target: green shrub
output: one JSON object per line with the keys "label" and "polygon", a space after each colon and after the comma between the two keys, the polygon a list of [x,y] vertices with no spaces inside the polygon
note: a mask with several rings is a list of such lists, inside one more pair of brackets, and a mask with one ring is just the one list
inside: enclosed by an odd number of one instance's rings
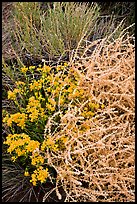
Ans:
{"label": "green shrub", "polygon": [[35,59],[36,56],[40,58],[44,57],[53,58],[63,56],[67,56],[71,53],[73,49],[76,49],[81,39],[86,38],[94,32],[94,25],[99,14],[99,7],[95,4],[90,5],[87,3],[80,4],[72,2],[53,2],[53,9],[47,3],[48,9],[44,10],[40,9],[40,4],[37,2],[19,2],[14,4],[14,10],[13,15],[15,27],[13,34],[14,49],[17,50],[16,45],[20,49],[16,52],[21,52],[23,55],[23,49],[25,53],[32,55]]}

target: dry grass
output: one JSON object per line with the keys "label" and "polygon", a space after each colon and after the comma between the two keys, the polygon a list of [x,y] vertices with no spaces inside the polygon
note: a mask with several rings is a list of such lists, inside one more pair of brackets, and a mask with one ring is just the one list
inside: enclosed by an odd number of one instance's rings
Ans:
{"label": "dry grass", "polygon": [[[90,128],[83,133],[78,130],[80,126],[76,123],[81,120],[82,126],[84,122],[79,116],[78,112],[83,108],[84,104],[80,105],[79,110],[73,110],[70,105],[70,111],[62,117],[61,130],[53,135],[54,138],[58,138],[62,135],[66,135],[70,138],[66,144],[66,150],[57,152],[56,154],[52,152],[47,152],[49,164],[55,168],[57,172],[57,178],[56,191],[57,195],[61,200],[61,195],[58,188],[61,184],[66,194],[66,198],[64,202],[87,202],[102,202],[100,201],[109,202],[113,201],[120,202],[127,202],[134,201],[135,191],[135,164],[134,160],[135,146],[135,125],[134,120],[135,114],[134,110],[135,102],[135,64],[134,41],[134,37],[129,37],[125,30],[123,31],[124,35],[121,34],[117,40],[110,42],[108,38],[92,42],[84,50],[83,55],[79,56],[77,51],[75,56],[75,60],[71,63],[81,76],[80,86],[82,86],[89,90],[94,101],[105,104],[105,108],[97,112],[95,116],[86,123]],[[52,117],[47,124],[46,129],[50,129],[52,122]],[[44,196],[43,201],[50,195],[50,192]]]}

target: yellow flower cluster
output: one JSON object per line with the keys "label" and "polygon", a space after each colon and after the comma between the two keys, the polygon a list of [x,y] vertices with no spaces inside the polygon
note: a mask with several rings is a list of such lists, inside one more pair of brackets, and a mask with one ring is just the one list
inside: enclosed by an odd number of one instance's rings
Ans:
{"label": "yellow flower cluster", "polygon": [[41,68],[42,67],[37,68],[38,71],[42,71],[44,73],[49,73],[51,69],[52,68],[46,65],[45,65]]}
{"label": "yellow flower cluster", "polygon": [[49,98],[48,101],[51,105],[55,106],[56,104],[55,100],[53,98]]}
{"label": "yellow flower cluster", "polygon": [[[77,86],[79,77],[78,78],[78,74],[70,67],[70,69],[68,70],[66,70],[66,74],[64,74],[64,70],[67,65],[68,64],[64,63],[64,66],[58,66],[57,68],[58,72],[59,73],[54,75],[53,73],[46,77],[46,79],[49,83],[50,82],[45,90],[46,92],[50,92],[51,97],[50,95],[48,101],[48,102],[46,105],[47,109],[51,111],[51,112],[55,110],[55,106],[57,105],[62,106],[62,110],[64,105],[65,104],[69,103],[72,98],[75,98],[70,96],[74,95],[73,94],[73,93]],[[56,102],[55,100],[56,97]],[[73,78],[72,76],[73,74]]]}
{"label": "yellow flower cluster", "polygon": [[68,66],[68,63],[65,62],[65,63],[57,66],[57,71],[64,70],[64,68]]}
{"label": "yellow flower cluster", "polygon": [[61,150],[67,149],[66,148],[66,142],[68,141],[68,137],[64,135],[63,135],[58,139],[56,140],[56,144],[58,149]]}
{"label": "yellow flower cluster", "polygon": [[31,92],[33,90],[40,90],[42,87],[43,79],[41,79],[37,81],[35,80],[32,81],[34,82],[30,84],[30,88]]}
{"label": "yellow flower cluster", "polygon": [[21,67],[21,72],[25,74],[26,74],[26,73],[28,70],[28,68],[24,67],[22,69]]}
{"label": "yellow flower cluster", "polygon": [[64,135],[62,136],[58,139],[54,140],[53,139],[52,137],[48,136],[47,137],[43,142],[41,145],[41,151],[44,151],[46,147],[47,148],[48,148],[53,151],[63,150],[65,147],[66,142],[68,141],[68,137]]}
{"label": "yellow flower cluster", "polygon": [[10,134],[6,137],[6,141],[3,143],[6,144],[10,147],[7,149],[7,152],[11,153],[10,154],[15,151],[16,153],[17,158],[18,156],[25,155],[26,153],[26,151],[23,151],[22,147],[24,147],[24,145],[29,144],[30,140],[30,137],[24,133],[20,134]]}
{"label": "yellow flower cluster", "polygon": [[9,118],[8,114],[3,120],[3,122],[6,122],[8,126],[12,127],[10,126],[12,126],[12,122],[16,123],[17,125],[18,126],[22,128],[22,130],[25,126],[25,122],[27,118],[27,115],[25,113],[21,113],[17,112],[19,113],[11,114]]}
{"label": "yellow flower cluster", "polygon": [[[20,147],[18,147],[18,144],[17,144],[17,148],[15,150],[16,155],[17,153],[17,157],[19,157],[25,155],[26,155],[26,150],[24,149],[20,149]],[[19,146],[22,146],[26,143],[25,140],[23,142],[25,143],[21,145],[22,144],[18,142],[21,142],[19,141],[15,142],[17,143],[21,144]]]}
{"label": "yellow flower cluster", "polygon": [[103,109],[104,108],[104,104],[100,105],[96,103],[94,103],[90,101],[85,107],[84,105],[84,109],[83,107],[81,115],[82,116],[85,118],[90,118],[94,116],[96,111],[99,109]]}
{"label": "yellow flower cluster", "polygon": [[20,90],[18,89],[14,89],[13,93],[12,91],[8,91],[8,99],[15,100],[16,100],[16,94],[20,92]]}
{"label": "yellow flower cluster", "polygon": [[39,149],[40,143],[38,141],[30,140],[26,147],[26,152],[32,152],[37,149]]}
{"label": "yellow flower cluster", "polygon": [[[20,110],[16,113],[12,114],[11,113],[4,116],[3,122],[7,123],[13,133],[8,135],[4,144],[8,145],[7,152],[11,154],[11,158],[14,162],[18,157],[23,157],[25,161],[29,161],[29,168],[24,171],[24,176],[31,176],[30,182],[35,186],[39,182],[45,182],[49,175],[48,168],[45,167],[47,160],[45,151],[49,149],[52,151],[63,151],[67,146],[67,142],[69,138],[66,136],[67,132],[60,133],[60,137],[58,132],[55,132],[54,136],[47,135],[45,139],[42,136],[44,132],[45,125],[49,116],[52,116],[56,110],[60,109],[62,113],[62,116],[66,114],[68,109],[68,105],[71,101],[71,110],[75,110],[80,117],[84,117],[84,122],[79,125],[76,125],[75,121],[71,121],[67,120],[62,123],[67,126],[67,131],[71,129],[72,133],[76,135],[79,130],[83,135],[84,131],[90,130],[90,123],[87,122],[91,119],[99,108],[104,108],[103,103],[101,106],[93,101],[89,88],[84,84],[80,83],[80,77],[76,71],[76,69],[72,67],[68,67],[67,63],[52,68],[45,65],[36,69],[35,65],[28,68],[24,67],[20,69],[25,76],[28,70],[30,70],[34,78],[34,71],[36,70],[40,72],[40,79],[28,79],[27,77],[26,83],[19,81],[16,82],[17,87],[12,91],[8,91],[8,99],[14,100],[14,104],[18,100],[17,93],[21,94],[21,101],[18,102]],[[18,127],[22,128],[25,133],[15,134],[17,130],[13,128],[15,124],[17,125],[18,133],[22,130]],[[56,119],[55,122],[59,124],[61,119]],[[26,135],[33,132],[34,130],[35,139],[34,141],[33,134]],[[81,109],[81,104],[85,104],[83,108]],[[55,128],[51,127],[52,131],[54,132]],[[88,99],[90,103],[85,103]]]}
{"label": "yellow flower cluster", "polygon": [[42,183],[47,181],[45,180],[48,178],[49,172],[48,174],[48,169],[47,168],[45,169],[41,166],[37,168],[31,176],[32,179],[29,181],[32,182],[33,185],[36,186],[38,180],[39,181]]}
{"label": "yellow flower cluster", "polygon": [[[16,81],[15,83],[18,89],[17,88],[18,92],[19,93],[24,95],[25,93],[26,95],[26,84],[22,81]],[[16,92],[16,90],[15,88],[13,92]]]}
{"label": "yellow flower cluster", "polygon": [[54,110],[55,112],[56,102],[53,98],[48,98],[48,103],[46,103],[46,105],[47,109],[53,112]]}
{"label": "yellow flower cluster", "polygon": [[42,165],[44,162],[44,157],[40,155],[38,151],[37,151],[33,153],[31,157],[32,161],[31,160],[31,164],[35,166],[40,165]]}
{"label": "yellow flower cluster", "polygon": [[44,140],[41,146],[41,150],[44,151],[46,147],[47,149],[47,147],[55,151],[57,151],[57,145],[56,145],[54,140],[49,136],[46,137],[48,138]]}
{"label": "yellow flower cluster", "polygon": [[37,141],[31,140],[29,136],[27,134],[23,133],[19,134],[12,134],[14,135],[10,134],[8,135],[5,142],[3,143],[6,144],[10,147],[7,150],[10,154],[15,151],[17,157],[24,155],[26,155],[26,153],[32,152],[37,149],[39,149],[40,143]]}
{"label": "yellow flower cluster", "polygon": [[29,70],[33,72],[35,68],[35,66],[29,66],[29,68],[25,67],[21,68],[21,71],[23,74],[27,74],[25,73]]}
{"label": "yellow flower cluster", "polygon": [[50,67],[45,65],[44,67],[43,65],[42,72],[48,72],[52,69]]}
{"label": "yellow flower cluster", "polygon": [[25,83],[21,81],[17,81],[15,82],[17,86],[21,86],[20,85],[24,86],[25,84]]}
{"label": "yellow flower cluster", "polygon": [[29,70],[33,72],[35,68],[35,66],[29,66]]}
{"label": "yellow flower cluster", "polygon": [[62,137],[61,135],[61,138],[58,139],[64,143],[64,144],[68,141],[68,137],[64,135]]}
{"label": "yellow flower cluster", "polygon": [[29,114],[29,118],[31,119],[31,122],[33,122],[37,120],[39,116],[42,117],[44,116],[44,108],[42,108],[40,103],[38,99],[37,101],[34,96],[33,96],[29,98],[29,101],[27,107],[26,106],[27,113],[31,113]]}
{"label": "yellow flower cluster", "polygon": [[[8,135],[4,144],[6,144],[10,147],[6,151],[15,155],[12,158],[13,162],[14,161],[19,157],[22,156],[26,156],[28,152],[29,153],[32,153],[32,156],[30,156],[31,160],[31,164],[34,166],[38,167],[31,176],[32,178],[31,182],[35,185],[37,180],[41,182],[41,183],[45,181],[48,175],[48,169],[44,170],[42,166],[39,166],[45,163],[44,162],[44,157],[39,154],[39,149],[40,143],[37,141],[31,140],[29,136],[24,133],[20,134],[13,134],[15,135],[10,134]],[[27,171],[25,171],[24,174],[25,176],[29,176],[29,172]]]}

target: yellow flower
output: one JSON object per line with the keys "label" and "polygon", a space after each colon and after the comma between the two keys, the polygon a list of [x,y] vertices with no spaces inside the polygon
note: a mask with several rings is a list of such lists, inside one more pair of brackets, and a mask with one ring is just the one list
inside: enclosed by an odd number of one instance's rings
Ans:
{"label": "yellow flower", "polygon": [[43,141],[42,145],[41,146],[41,150],[44,151],[46,147],[47,147],[55,151],[57,150],[56,144],[55,143],[51,137],[48,137],[48,139]]}
{"label": "yellow flower", "polygon": [[101,106],[102,110],[105,106],[103,103]]}
{"label": "yellow flower", "polygon": [[31,122],[33,122],[38,119],[38,115],[39,116],[43,117],[44,116],[44,112],[45,112],[43,108],[42,109],[41,104],[39,100],[36,100],[34,96],[33,96],[29,98],[29,102],[26,109],[29,114],[30,112],[29,117],[31,120]]}
{"label": "yellow flower", "polygon": [[42,68],[38,67],[40,68],[37,68],[37,71],[42,71]]}
{"label": "yellow flower", "polygon": [[90,101],[89,106],[91,109],[92,110],[94,110],[94,108],[97,109],[99,108],[99,104],[96,104],[92,102],[91,103]]}
{"label": "yellow flower", "polygon": [[6,123],[9,117],[8,114],[3,118],[2,122],[5,123]]}
{"label": "yellow flower", "polygon": [[[10,99],[15,100],[16,98],[16,94],[19,93],[23,94],[25,90],[24,88],[24,91],[22,87],[22,90],[20,86],[19,88],[15,88],[12,93],[10,90],[8,93],[8,99]],[[19,84],[21,83],[22,85],[23,82],[16,82],[17,86],[21,85]]]}
{"label": "yellow flower", "polygon": [[56,70],[57,68],[57,71],[59,71],[63,69],[62,66],[58,65],[60,66],[57,66]]}
{"label": "yellow flower", "polygon": [[37,178],[42,184],[45,180],[46,182],[46,180],[48,176],[48,169],[47,168],[45,169],[42,168],[44,167],[40,168],[39,167],[39,172],[37,176]]}
{"label": "yellow flower", "polygon": [[50,104],[47,103],[46,106],[50,111],[54,111],[55,109],[55,107]]}
{"label": "yellow flower", "polygon": [[28,68],[24,67],[22,69],[21,67],[21,72],[25,74],[28,70]]}
{"label": "yellow flower", "polygon": [[30,142],[30,140],[29,136],[23,133],[21,134],[10,134],[6,137],[6,141],[3,143],[6,144],[10,147],[7,149],[7,153],[8,151],[11,155],[11,151],[12,153],[15,149],[15,153],[19,156],[27,154],[25,153],[27,152],[23,150],[25,149],[20,149],[21,146],[21,148],[24,147],[25,144]]}
{"label": "yellow flower", "polygon": [[59,84],[58,81],[54,81],[53,84],[56,88]]}
{"label": "yellow flower", "polygon": [[44,163],[44,157],[38,154],[40,153],[36,152],[31,156],[32,162],[31,160],[31,164],[35,166],[40,164],[40,165]]}
{"label": "yellow flower", "polygon": [[12,118],[9,118],[7,121],[7,124],[10,128],[12,125]]}
{"label": "yellow flower", "polygon": [[[24,151],[19,148],[15,149],[15,151],[18,156],[18,157],[24,155],[25,153],[25,151]],[[22,145],[20,143],[20,146],[23,146],[25,143],[22,142]]]}
{"label": "yellow flower", "polygon": [[[34,173],[31,176],[32,179],[29,181],[32,182],[33,185],[36,186],[36,181],[38,180],[36,179],[36,174]],[[35,171],[34,171],[35,172]]]}
{"label": "yellow flower", "polygon": [[30,115],[29,116],[31,120],[31,122],[33,122],[38,119],[39,111],[36,109],[31,108],[30,110],[32,111]]}
{"label": "yellow flower", "polygon": [[64,99],[61,98],[59,101],[61,106],[64,102]]}
{"label": "yellow flower", "polygon": [[12,156],[11,159],[14,163],[16,161],[16,157],[14,156]]}
{"label": "yellow flower", "polygon": [[50,67],[45,65],[44,67],[43,65],[42,71],[46,73],[46,72],[50,72],[51,68]]}
{"label": "yellow flower", "polygon": [[17,81],[16,83],[15,81],[16,85],[25,85],[25,83],[21,81]]}
{"label": "yellow flower", "polygon": [[92,117],[96,114],[90,111],[89,111],[85,113],[85,116],[88,117]]}
{"label": "yellow flower", "polygon": [[19,123],[17,125],[21,127],[23,129],[25,125],[25,118],[21,118],[23,119],[20,119]]}
{"label": "yellow flower", "polygon": [[39,81],[34,80],[33,83],[30,84],[30,88],[31,92],[33,90],[40,90],[42,87],[42,82],[44,81],[38,80]]}
{"label": "yellow flower", "polygon": [[49,174],[48,171],[47,167],[45,170],[42,166],[41,166],[37,168],[31,176],[32,179],[29,181],[32,182],[33,185],[36,186],[38,180],[39,181],[42,183],[45,182]]}
{"label": "yellow flower", "polygon": [[29,108],[28,109],[31,107],[41,107],[41,105],[39,101],[34,98],[36,97],[33,96],[29,98],[29,103],[28,104]]}
{"label": "yellow flower", "polygon": [[7,121],[7,125],[10,126],[11,126],[12,122],[18,123],[17,124],[17,126],[21,127],[23,129],[25,125],[25,121],[27,118],[26,114],[24,113],[18,113],[20,112],[13,114],[12,113],[9,119]]}
{"label": "yellow flower", "polygon": [[86,121],[81,125],[80,129],[86,131],[90,129],[90,124],[88,124],[88,120]]}
{"label": "yellow flower", "polygon": [[16,93],[11,91],[8,91],[8,99],[15,100],[16,98]]}
{"label": "yellow flower", "polygon": [[36,149],[38,148],[39,150],[39,145],[41,144],[37,141],[31,140],[30,141],[26,147],[27,152],[32,152]]}
{"label": "yellow flower", "polygon": [[94,108],[95,107],[97,110],[99,108],[99,104],[95,104]]}
{"label": "yellow flower", "polygon": [[19,93],[21,91],[18,89],[14,89],[13,93],[14,92],[15,93]]}
{"label": "yellow flower", "polygon": [[68,66],[68,62],[67,64],[65,61],[64,66]]}
{"label": "yellow flower", "polygon": [[73,92],[74,88],[73,86],[70,86],[67,91],[71,93]]}
{"label": "yellow flower", "polygon": [[26,176],[30,176],[29,172],[27,171],[25,171],[24,174]]}
{"label": "yellow flower", "polygon": [[86,107],[84,107],[84,111],[87,111],[89,109]]}
{"label": "yellow flower", "polygon": [[54,142],[52,138],[48,138],[46,142],[47,146],[53,146],[54,144]]}
{"label": "yellow flower", "polygon": [[54,99],[50,98],[48,99],[49,103],[51,103],[54,107],[56,105],[56,101]]}
{"label": "yellow flower", "polygon": [[46,142],[45,139],[41,145],[41,150],[44,151],[46,147]]}
{"label": "yellow flower", "polygon": [[32,182],[34,187],[35,185],[36,187],[36,181],[34,180]]}
{"label": "yellow flower", "polygon": [[66,143],[68,140],[69,139],[65,136],[62,136],[60,139],[64,142],[62,143]]}
{"label": "yellow flower", "polygon": [[45,115],[45,113],[44,108],[41,108],[40,111],[42,111],[38,114],[42,117],[46,116]]}
{"label": "yellow flower", "polygon": [[36,66],[29,66],[29,69],[32,73],[34,71],[35,67]]}
{"label": "yellow flower", "polygon": [[80,96],[80,92],[76,91],[77,92],[73,93],[73,97],[79,97]]}

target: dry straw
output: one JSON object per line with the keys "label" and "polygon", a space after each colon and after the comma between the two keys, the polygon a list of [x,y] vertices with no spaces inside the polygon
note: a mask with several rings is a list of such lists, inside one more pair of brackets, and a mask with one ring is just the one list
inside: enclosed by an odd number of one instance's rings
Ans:
{"label": "dry straw", "polygon": [[[61,124],[61,131],[52,135],[56,139],[62,135],[66,135],[70,138],[66,144],[66,150],[54,153],[52,152],[47,152],[49,164],[55,168],[57,172],[56,194],[60,200],[62,196],[58,189],[61,184],[65,192],[66,196],[65,202],[87,202],[97,202],[102,201],[109,202],[113,201],[126,202],[134,201],[135,191],[134,193],[135,179],[135,164],[134,160],[135,146],[135,137],[134,124],[135,114],[134,110],[135,102],[135,64],[134,41],[134,37],[129,37],[127,31],[124,32],[116,39],[110,41],[110,37],[90,43],[84,50],[82,56],[76,53],[75,60],[72,60],[71,64],[81,77],[81,78],[79,83],[86,89],[90,90],[90,95],[94,101],[101,104],[104,103],[105,107],[97,112],[93,118],[88,120],[85,124],[90,127],[82,134],[76,122],[82,120],[77,114],[81,110],[72,110],[70,104],[70,111],[62,117]],[[52,122],[52,117],[45,129],[50,129]],[[50,192],[43,197],[43,203],[50,194]],[[67,128],[69,124],[71,124],[71,128]]]}

